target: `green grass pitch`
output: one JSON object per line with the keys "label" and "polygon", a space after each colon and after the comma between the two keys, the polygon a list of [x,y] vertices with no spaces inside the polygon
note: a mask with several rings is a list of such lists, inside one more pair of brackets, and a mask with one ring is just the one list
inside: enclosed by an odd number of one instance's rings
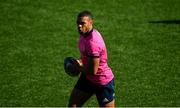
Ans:
{"label": "green grass pitch", "polygon": [[[77,47],[77,44],[79,36],[76,27],[76,15],[83,10],[89,10],[93,13],[95,18],[94,23],[95,28],[101,32],[104,38],[108,50],[109,64],[115,74],[116,106],[121,107],[129,107],[133,106],[137,107],[141,106],[145,107],[162,106],[180,106],[180,0],[76,0],[78,1],[70,0],[0,0],[0,107],[9,107],[13,106],[20,107],[34,107],[32,106],[40,107],[67,106],[70,93],[77,80],[77,78],[70,77],[65,74],[63,68],[63,59],[68,56],[79,57],[79,51]],[[90,107],[99,106],[94,95],[84,106]]]}

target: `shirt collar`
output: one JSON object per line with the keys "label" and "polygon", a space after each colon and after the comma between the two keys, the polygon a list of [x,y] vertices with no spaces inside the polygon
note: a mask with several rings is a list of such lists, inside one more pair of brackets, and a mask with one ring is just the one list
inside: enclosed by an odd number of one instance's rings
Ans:
{"label": "shirt collar", "polygon": [[93,31],[93,27],[90,31],[84,34],[83,33],[83,37],[85,37],[85,38],[89,36]]}

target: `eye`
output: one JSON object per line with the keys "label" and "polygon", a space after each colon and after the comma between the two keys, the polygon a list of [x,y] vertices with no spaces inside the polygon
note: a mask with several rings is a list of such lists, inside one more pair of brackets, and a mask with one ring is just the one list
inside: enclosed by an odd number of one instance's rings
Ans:
{"label": "eye", "polygon": [[84,25],[86,23],[84,22],[77,22],[78,26],[80,23],[80,25]]}
{"label": "eye", "polygon": [[79,23],[82,25],[83,25],[86,23],[84,22]]}

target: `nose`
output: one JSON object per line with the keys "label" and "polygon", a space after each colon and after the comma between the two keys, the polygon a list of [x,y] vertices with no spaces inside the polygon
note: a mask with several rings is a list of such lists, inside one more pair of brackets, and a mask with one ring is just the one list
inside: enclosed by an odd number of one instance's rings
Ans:
{"label": "nose", "polygon": [[83,26],[80,24],[78,24],[78,27],[81,28]]}

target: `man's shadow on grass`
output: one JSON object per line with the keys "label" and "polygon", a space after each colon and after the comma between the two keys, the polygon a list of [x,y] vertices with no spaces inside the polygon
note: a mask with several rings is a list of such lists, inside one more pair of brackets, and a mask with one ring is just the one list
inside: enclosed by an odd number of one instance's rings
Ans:
{"label": "man's shadow on grass", "polygon": [[149,21],[149,23],[160,24],[180,24],[180,20],[159,20],[155,21]]}

